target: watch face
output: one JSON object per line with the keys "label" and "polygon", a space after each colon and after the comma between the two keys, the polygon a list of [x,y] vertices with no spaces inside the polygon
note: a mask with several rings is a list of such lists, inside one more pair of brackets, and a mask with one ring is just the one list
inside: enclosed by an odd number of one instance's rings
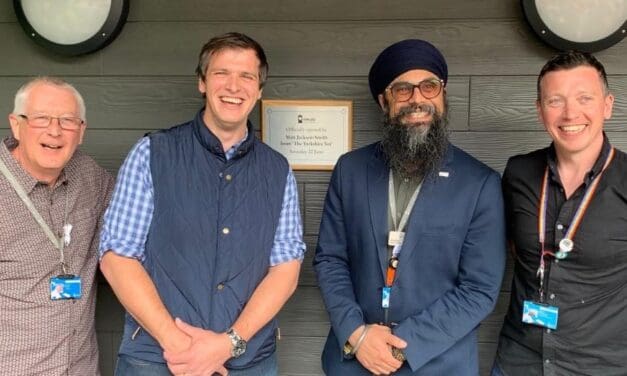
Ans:
{"label": "watch face", "polygon": [[232,355],[235,359],[236,358],[244,354],[246,349],[246,342],[242,340],[239,340],[235,345],[232,350]]}

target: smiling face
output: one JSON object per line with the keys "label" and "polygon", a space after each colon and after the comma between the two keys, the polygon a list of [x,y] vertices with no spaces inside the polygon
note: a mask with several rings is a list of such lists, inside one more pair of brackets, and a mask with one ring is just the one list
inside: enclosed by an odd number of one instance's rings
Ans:
{"label": "smiling face", "polygon": [[14,138],[18,140],[18,146],[12,150],[12,154],[24,169],[32,176],[40,181],[53,185],[55,183],[61,172],[74,153],[78,146],[82,141],[85,129],[84,123],[78,130],[62,130],[57,119],[52,119],[51,124],[46,128],[35,128],[30,126],[25,118],[20,116],[46,115],[56,117],[80,117],[80,110],[76,98],[71,90],[43,82],[33,85],[28,91],[23,113],[13,113],[9,115],[11,130]]}
{"label": "smiling face", "polygon": [[545,128],[553,140],[558,155],[580,155],[592,158],[596,158],[601,149],[603,142],[603,122],[611,117],[614,98],[611,94],[605,92],[602,80],[597,70],[590,66],[584,65],[569,69],[557,70],[549,72],[543,77],[540,83],[540,97],[537,106],[540,121],[544,124]]}
{"label": "smiling face", "polygon": [[445,92],[438,77],[428,70],[417,69],[405,72],[394,79],[383,93],[378,96],[379,102],[385,113],[383,129],[382,147],[390,168],[404,177],[423,176],[434,172],[440,165],[448,144],[448,123],[446,108]]}
{"label": "smiling face", "polygon": [[227,132],[245,132],[248,116],[261,96],[260,79],[260,61],[253,49],[227,48],[218,51],[211,55],[204,77],[199,79],[198,85],[199,91],[206,95],[206,104],[204,120],[209,129],[218,135]]}
{"label": "smiling face", "polygon": [[[444,99],[445,91],[443,88],[438,95],[432,98],[425,98],[419,89],[415,87],[409,99],[405,101],[396,101],[389,90],[385,90],[384,93],[379,95],[379,102],[382,108],[387,112],[390,119],[400,115],[399,122],[406,126],[420,127],[426,133],[430,124],[433,120],[433,115],[436,111],[441,117],[444,112]],[[404,82],[413,84],[417,84],[426,80],[440,80],[437,76],[429,71],[421,69],[415,69],[403,73],[394,79],[388,86],[388,88],[393,86],[394,84]]]}

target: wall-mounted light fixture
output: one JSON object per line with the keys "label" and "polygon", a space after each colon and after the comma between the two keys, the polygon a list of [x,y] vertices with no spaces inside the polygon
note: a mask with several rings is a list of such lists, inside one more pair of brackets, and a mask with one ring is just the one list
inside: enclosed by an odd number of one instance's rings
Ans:
{"label": "wall-mounted light fixture", "polygon": [[14,8],[18,19],[22,27],[30,38],[43,47],[58,54],[72,56],[90,53],[105,47],[119,34],[127,18],[129,6],[129,0],[13,0]]}
{"label": "wall-mounted light fixture", "polygon": [[588,52],[596,52],[607,48],[621,41],[627,34],[627,0],[521,0],[522,7],[526,18],[535,33],[546,43],[559,50],[578,50]]}

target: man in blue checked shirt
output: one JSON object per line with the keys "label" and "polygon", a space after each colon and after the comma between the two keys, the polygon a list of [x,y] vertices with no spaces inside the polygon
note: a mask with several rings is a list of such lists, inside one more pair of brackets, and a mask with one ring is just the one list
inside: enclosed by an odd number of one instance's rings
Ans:
{"label": "man in blue checked shirt", "polygon": [[295,179],[285,158],[255,138],[248,116],[260,97],[268,69],[265,53],[259,44],[243,34],[228,33],[209,40],[201,50],[197,70],[199,90],[205,99],[205,106],[192,121],[145,136],[131,150],[120,170],[112,201],[106,213],[100,245],[102,271],[127,312],[123,337],[119,353],[116,375],[243,375],[274,375],[278,373],[275,352],[276,314],[295,290],[305,249]]}

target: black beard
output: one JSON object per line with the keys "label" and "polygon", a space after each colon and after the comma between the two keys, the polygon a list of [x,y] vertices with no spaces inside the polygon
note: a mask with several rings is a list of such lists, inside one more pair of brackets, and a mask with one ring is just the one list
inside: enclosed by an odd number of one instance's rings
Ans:
{"label": "black beard", "polygon": [[[438,113],[433,106],[425,104],[413,104],[403,107],[395,117],[390,118],[388,111],[385,115],[383,123],[383,138],[381,143],[383,152],[386,156],[391,169],[403,178],[416,177],[426,177],[439,169],[449,142],[447,107],[445,102],[443,114]],[[402,123],[401,119],[407,114],[417,110],[432,113],[432,120],[428,122],[412,123]]]}

